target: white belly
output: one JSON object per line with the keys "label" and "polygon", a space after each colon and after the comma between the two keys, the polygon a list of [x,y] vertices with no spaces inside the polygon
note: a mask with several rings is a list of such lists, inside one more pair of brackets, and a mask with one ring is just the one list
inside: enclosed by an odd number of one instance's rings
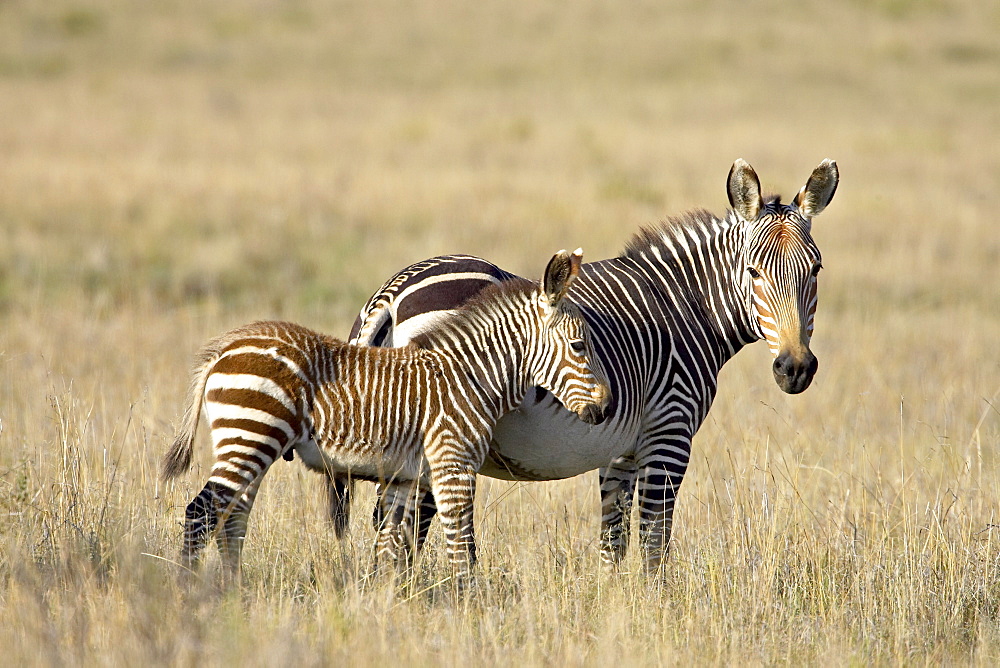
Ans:
{"label": "white belly", "polygon": [[637,436],[637,427],[611,418],[599,425],[587,424],[565,409],[549,393],[537,404],[530,392],[521,408],[501,418],[494,431],[491,455],[480,470],[481,474],[496,478],[511,480],[547,480],[567,478],[604,466],[633,449]]}
{"label": "white belly", "polygon": [[305,466],[313,470],[346,473],[377,480],[418,480],[429,484],[428,469],[422,450],[418,448],[407,449],[407,455],[394,458],[376,456],[371,453],[357,453],[348,449],[332,447],[321,447],[312,439],[298,443],[295,447],[295,451]]}

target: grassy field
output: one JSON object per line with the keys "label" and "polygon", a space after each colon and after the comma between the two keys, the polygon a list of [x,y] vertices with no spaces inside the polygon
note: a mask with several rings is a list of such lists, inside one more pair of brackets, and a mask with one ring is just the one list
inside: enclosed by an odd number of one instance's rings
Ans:
{"label": "grassy field", "polygon": [[[608,3],[326,2],[32,2],[0,2],[0,645],[9,665],[266,664],[682,664],[690,663],[995,664],[1000,660],[1000,461],[1000,242],[995,211],[1000,181],[1000,6],[971,0]],[[773,384],[765,344],[751,346],[724,369],[717,403],[700,433],[680,496],[668,575],[661,587],[629,572],[613,578],[598,573],[596,473],[550,484],[483,483],[477,505],[481,564],[478,596],[457,603],[433,586],[445,575],[438,527],[412,588],[364,582],[373,538],[365,494],[346,543],[338,543],[323,520],[320,479],[295,464],[269,474],[251,522],[243,590],[220,595],[210,586],[180,589],[175,564],[183,507],[204,481],[210,453],[202,433],[195,470],[167,488],[155,476],[182,410],[193,353],[210,336],[253,319],[280,316],[343,336],[363,301],[392,271],[439,252],[472,252],[533,277],[555,249],[583,246],[589,260],[615,255],[638,227],[695,206],[724,212],[726,173],[737,156],[751,161],[767,189],[792,196],[822,158],[838,160],[841,188],[813,230],[825,258],[814,346],[821,370],[807,393],[787,397]]]}

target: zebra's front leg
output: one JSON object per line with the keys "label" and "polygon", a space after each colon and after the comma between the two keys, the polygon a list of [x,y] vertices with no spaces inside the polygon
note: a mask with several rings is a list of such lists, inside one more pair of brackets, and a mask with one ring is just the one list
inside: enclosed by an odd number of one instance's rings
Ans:
{"label": "zebra's front leg", "polygon": [[690,451],[690,441],[682,444],[672,444],[656,451],[646,458],[646,463],[640,468],[638,482],[639,526],[639,539],[644,553],[645,571],[648,576],[660,573],[669,549],[676,496],[688,464]]}
{"label": "zebra's front leg", "polygon": [[622,457],[613,461],[610,465],[599,470],[600,490],[602,511],[600,547],[602,568],[610,572],[616,571],[625,557],[629,540],[631,514],[636,473],[636,466],[633,459]]}
{"label": "zebra's front leg", "polygon": [[431,467],[431,479],[433,496],[442,525],[446,542],[446,552],[459,591],[463,591],[470,582],[472,569],[476,560],[476,550],[473,517],[477,467],[450,462],[444,465]]}

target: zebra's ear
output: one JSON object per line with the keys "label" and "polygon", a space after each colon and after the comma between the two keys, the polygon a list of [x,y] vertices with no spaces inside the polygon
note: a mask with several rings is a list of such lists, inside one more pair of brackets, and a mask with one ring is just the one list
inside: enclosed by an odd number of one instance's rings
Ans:
{"label": "zebra's ear", "polygon": [[833,198],[839,183],[839,171],[835,161],[826,158],[814,170],[805,185],[794,198],[793,203],[805,217],[810,218],[822,212]]}
{"label": "zebra's ear", "polygon": [[578,249],[572,253],[565,250],[559,251],[552,257],[547,266],[542,281],[544,294],[550,306],[556,306],[563,298],[578,275],[582,259],[582,249]]}
{"label": "zebra's ear", "polygon": [[733,210],[744,219],[750,222],[755,221],[758,217],[763,205],[759,178],[751,166],[744,159],[737,159],[730,170],[727,183],[728,196],[730,204]]}

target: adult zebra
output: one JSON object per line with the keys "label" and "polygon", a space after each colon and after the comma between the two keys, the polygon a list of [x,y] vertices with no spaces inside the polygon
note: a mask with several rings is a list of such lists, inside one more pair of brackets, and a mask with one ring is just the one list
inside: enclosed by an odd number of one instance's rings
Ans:
{"label": "adult zebra", "polygon": [[229,577],[239,575],[239,558],[249,514],[261,481],[276,458],[295,451],[308,467],[329,474],[344,473],[428,492],[440,508],[448,544],[448,556],[461,584],[474,560],[473,503],[476,473],[484,459],[496,419],[517,407],[530,387],[541,384],[584,422],[600,423],[608,402],[608,386],[598,365],[591,366],[592,350],[587,326],[577,307],[564,298],[579,271],[582,254],[560,251],[549,262],[541,286],[519,278],[481,292],[450,317],[430,328],[404,349],[359,348],[291,323],[258,322],[233,330],[210,342],[201,352],[182,429],[163,463],[163,478],[177,476],[190,466],[195,432],[203,404],[211,430],[215,460],[208,482],[187,507],[182,561],[192,567],[221,520],[222,528],[218,538]]}
{"label": "adult zebra", "polygon": [[[795,394],[809,387],[818,365],[810,349],[822,257],[811,235],[811,220],[831,202],[840,178],[835,161],[823,160],[790,204],[777,197],[762,198],[759,179],[748,162],[736,160],[726,182],[731,209],[722,219],[698,209],[636,234],[619,257],[585,264],[571,294],[591,326],[595,352],[608,374],[613,396],[609,417],[599,428],[579,424],[542,390],[529,393],[520,409],[504,417],[497,425],[483,474],[510,480],[563,479],[598,467],[602,510],[601,557],[606,566],[619,565],[627,547],[633,496],[638,499],[640,536],[647,572],[658,570],[669,543],[675,499],[690,459],[691,440],[706,416],[715,395],[720,368],[745,345],[763,338],[773,354],[773,377],[782,391]],[[473,288],[506,279],[512,275],[479,258],[448,256],[419,263],[401,271],[367,302],[352,330],[351,342],[369,345],[401,345],[445,309],[455,308]],[[430,497],[416,501],[390,486],[376,511],[384,532],[395,534],[397,549],[419,548],[434,510]],[[335,504],[330,504],[335,517],[344,515]]]}

